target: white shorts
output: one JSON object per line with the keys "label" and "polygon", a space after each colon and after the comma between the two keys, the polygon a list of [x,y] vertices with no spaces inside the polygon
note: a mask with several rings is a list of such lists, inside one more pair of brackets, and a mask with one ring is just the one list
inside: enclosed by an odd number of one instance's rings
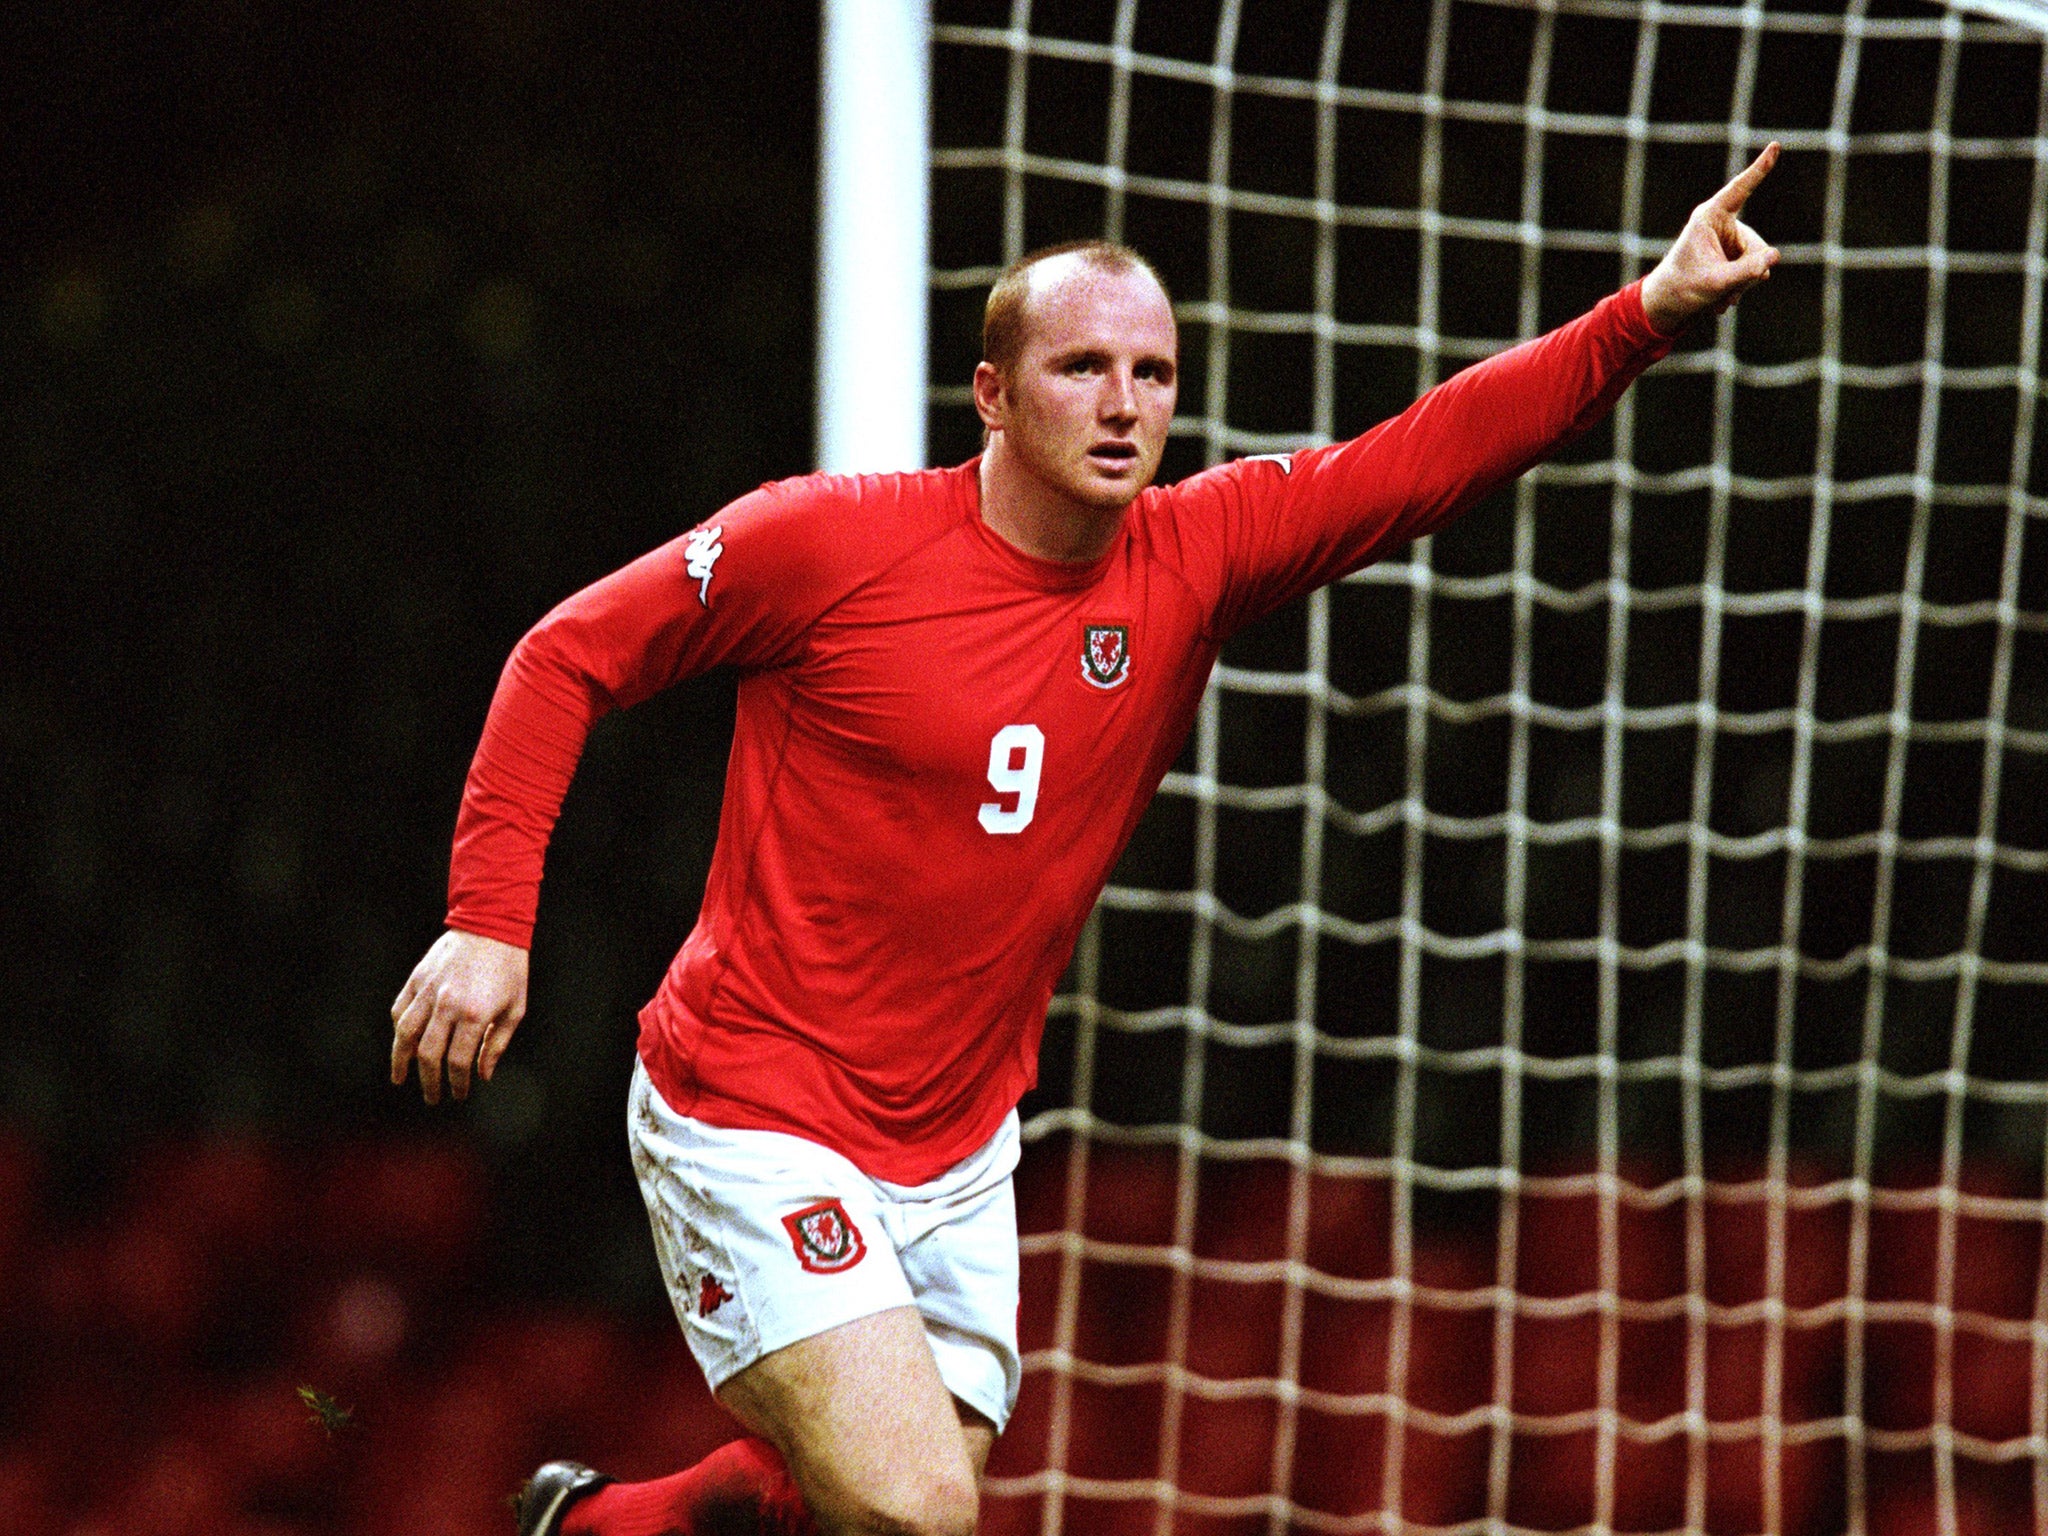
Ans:
{"label": "white shorts", "polygon": [[713,1389],[768,1353],[859,1318],[905,1304],[918,1307],[945,1387],[1001,1430],[1015,1405],[1022,1375],[1017,1340],[1019,1261],[1012,1179],[1021,1144],[1015,1111],[983,1147],[926,1184],[906,1187],[872,1179],[837,1152],[791,1134],[718,1128],[674,1112],[637,1062],[629,1099],[629,1144],[670,1297],[688,1344]]}

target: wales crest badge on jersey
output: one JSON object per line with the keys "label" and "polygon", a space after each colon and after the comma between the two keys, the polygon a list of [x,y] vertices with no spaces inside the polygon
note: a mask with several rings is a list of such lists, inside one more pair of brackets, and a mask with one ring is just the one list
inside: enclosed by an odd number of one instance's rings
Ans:
{"label": "wales crest badge on jersey", "polygon": [[865,1256],[866,1250],[863,1238],[837,1198],[829,1198],[783,1216],[782,1223],[790,1236],[796,1256],[804,1270],[814,1273],[834,1273],[852,1268]]}
{"label": "wales crest badge on jersey", "polygon": [[1089,624],[1084,626],[1082,645],[1081,664],[1083,680],[1099,690],[1113,689],[1125,681],[1129,673],[1130,655],[1129,626],[1118,624]]}

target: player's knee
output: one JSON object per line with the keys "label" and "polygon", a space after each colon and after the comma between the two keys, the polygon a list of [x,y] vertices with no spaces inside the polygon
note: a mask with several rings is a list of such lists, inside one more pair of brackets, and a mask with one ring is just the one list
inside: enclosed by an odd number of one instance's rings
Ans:
{"label": "player's knee", "polygon": [[864,1536],[973,1536],[978,1514],[978,1497],[974,1480],[964,1465],[957,1469],[928,1469],[908,1468],[885,1484],[865,1489],[848,1524]]}

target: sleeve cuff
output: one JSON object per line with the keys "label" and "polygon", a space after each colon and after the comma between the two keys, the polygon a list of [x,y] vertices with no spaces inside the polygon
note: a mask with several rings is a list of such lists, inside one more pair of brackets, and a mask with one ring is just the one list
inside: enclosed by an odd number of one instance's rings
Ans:
{"label": "sleeve cuff", "polygon": [[1638,331],[1645,339],[1668,348],[1684,331],[1666,333],[1657,328],[1649,318],[1641,296],[1643,279],[1638,279],[1624,287],[1617,296],[1624,312],[1629,318],[1631,328]]}
{"label": "sleeve cuff", "polygon": [[533,923],[522,924],[513,920],[451,910],[444,919],[444,926],[449,929],[487,938],[524,950],[531,950]]}

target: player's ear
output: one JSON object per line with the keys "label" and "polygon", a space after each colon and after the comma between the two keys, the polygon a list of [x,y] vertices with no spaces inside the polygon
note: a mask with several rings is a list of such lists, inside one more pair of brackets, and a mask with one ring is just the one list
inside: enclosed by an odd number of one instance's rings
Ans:
{"label": "player's ear", "polygon": [[988,361],[978,363],[973,382],[973,394],[978,415],[986,428],[993,429],[1000,427],[1006,384],[1002,371]]}

